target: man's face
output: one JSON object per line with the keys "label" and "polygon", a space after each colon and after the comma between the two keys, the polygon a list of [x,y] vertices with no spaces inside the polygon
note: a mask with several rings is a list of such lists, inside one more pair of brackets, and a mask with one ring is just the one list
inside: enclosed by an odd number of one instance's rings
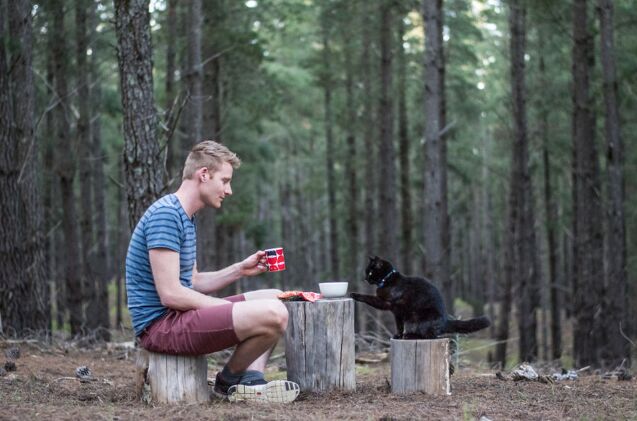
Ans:
{"label": "man's face", "polygon": [[224,162],[219,170],[212,172],[207,172],[201,183],[202,199],[206,206],[216,208],[220,208],[225,197],[232,194],[231,183],[233,172],[233,168],[230,163]]}

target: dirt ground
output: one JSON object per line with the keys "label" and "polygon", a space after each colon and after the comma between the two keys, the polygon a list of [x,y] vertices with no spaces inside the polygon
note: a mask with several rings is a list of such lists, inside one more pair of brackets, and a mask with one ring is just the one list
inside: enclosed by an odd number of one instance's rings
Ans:
{"label": "dirt ground", "polygon": [[[279,419],[287,420],[312,419],[323,420],[357,419],[384,420],[428,419],[478,420],[484,417],[492,420],[528,419],[533,420],[596,419],[620,419],[637,420],[637,381],[605,380],[598,374],[581,375],[577,380],[553,383],[503,381],[496,378],[495,371],[461,366],[451,378],[452,395],[442,397],[433,397],[418,393],[406,396],[392,395],[389,390],[389,364],[385,362],[357,366],[357,390],[351,393],[333,392],[322,394],[303,393],[296,402],[287,405],[277,404],[233,403],[214,401],[205,405],[150,406],[137,401],[134,396],[134,352],[120,348],[100,346],[89,349],[67,344],[47,345],[37,342],[18,343],[0,340],[0,362],[4,365],[6,348],[19,346],[21,357],[15,361],[17,370],[8,372],[0,378],[0,420],[53,419],[68,420],[91,419],[118,420],[151,419],[155,420],[204,419]],[[96,380],[84,384],[75,378],[75,368],[83,365],[89,366]],[[281,378],[286,375],[280,368],[286,360],[279,355],[267,377]],[[209,377],[213,377],[218,365],[211,359]]]}

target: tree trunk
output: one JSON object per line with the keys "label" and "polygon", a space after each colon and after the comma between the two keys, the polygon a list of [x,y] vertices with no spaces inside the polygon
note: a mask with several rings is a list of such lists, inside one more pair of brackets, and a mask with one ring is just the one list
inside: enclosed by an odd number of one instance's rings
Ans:
{"label": "tree trunk", "polygon": [[380,76],[380,93],[378,115],[380,139],[378,154],[378,168],[379,174],[378,183],[380,203],[378,217],[379,227],[383,227],[378,232],[378,255],[396,264],[398,262],[397,235],[398,223],[397,225],[395,151],[393,141],[393,121],[392,86],[392,46],[393,42],[392,29],[392,14],[393,2],[386,0],[382,0],[380,6]]}
{"label": "tree trunk", "polygon": [[539,296],[533,196],[533,190],[529,168],[529,146],[527,128],[525,71],[526,11],[523,5],[516,0],[511,3],[510,21],[511,41],[511,81],[514,129],[514,137],[512,164],[512,194],[518,196],[516,203],[518,207],[513,223],[517,225],[513,245],[517,250],[518,260],[514,260],[513,280],[517,281],[517,295],[519,338],[519,357],[521,361],[532,361],[536,359],[538,351],[537,336],[537,320],[536,311],[539,304]]}
{"label": "tree trunk", "polygon": [[[363,147],[366,152],[364,167],[364,195],[363,199],[364,213],[364,222],[363,235],[364,253],[371,255],[377,252],[376,243],[377,239],[376,232],[376,202],[378,179],[376,169],[376,142],[374,142],[373,105],[374,100],[372,86],[372,69],[370,56],[372,52],[372,18],[371,5],[366,2],[362,16],[362,51],[360,65],[362,70],[363,106],[362,124],[363,128]],[[357,331],[364,335],[367,331],[368,313],[362,306],[356,306],[357,314]],[[371,288],[363,287],[368,289],[371,293]]]}
{"label": "tree trunk", "polygon": [[575,0],[573,4],[573,144],[575,159],[574,187],[575,185],[574,214],[575,229],[574,233],[575,297],[574,353],[576,366],[596,365],[600,364],[601,352],[604,347],[603,328],[599,315],[603,314],[602,301],[604,296],[603,269],[603,239],[600,221],[602,220],[598,158],[594,137],[595,123],[592,98],[590,94],[590,72],[593,61],[593,49],[592,36],[588,29],[587,0]]}
{"label": "tree trunk", "polygon": [[412,234],[414,225],[412,206],[411,187],[410,142],[408,130],[407,99],[406,80],[407,76],[406,71],[406,59],[403,44],[403,38],[405,30],[405,24],[401,19],[399,22],[399,39],[397,51],[398,77],[397,85],[398,101],[398,122],[400,177],[400,193],[401,199],[400,203],[401,219],[401,247],[400,270],[404,273],[411,274],[413,270],[412,261],[414,256],[412,252],[414,247]]}
{"label": "tree trunk", "polygon": [[[75,0],[76,69],[77,73],[77,103],[79,115],[76,130],[76,143],[78,152],[79,182],[80,186],[79,215],[79,232],[81,243],[81,263],[82,301],[85,306],[92,311],[96,309],[96,301],[95,278],[92,269],[90,251],[93,245],[93,204],[91,168],[94,164],[90,126],[90,112],[89,67],[87,63],[87,50],[88,46],[87,29],[87,9],[88,3],[84,0]],[[87,330],[92,333],[96,330],[98,321],[96,317],[90,317],[85,320]]]}
{"label": "tree trunk", "polygon": [[[177,35],[177,0],[168,0],[167,7],[166,28],[167,26],[166,51],[165,101],[164,105],[165,109],[165,115],[164,119],[167,124],[172,125],[177,112],[175,101],[175,76],[176,66],[175,62]],[[173,138],[167,139],[166,150],[166,168],[168,175],[168,181],[174,177],[179,176],[180,165],[175,158],[177,145]]]}
{"label": "tree trunk", "polygon": [[[551,163],[549,153],[549,106],[543,96],[540,105],[539,129],[542,145],[543,170],[545,213],[545,222],[547,235],[549,279],[548,277],[551,321],[550,320],[551,358],[558,361],[561,357],[562,351],[561,338],[562,334],[561,325],[561,290],[557,278],[557,254],[556,227],[558,219],[556,203],[551,182]],[[539,36],[539,68],[540,92],[548,92],[549,89],[544,58],[544,36],[541,30]]]}
{"label": "tree trunk", "polygon": [[53,25],[55,72],[55,86],[59,101],[54,110],[56,118],[56,127],[55,168],[59,179],[63,212],[62,223],[64,235],[64,248],[66,271],[66,291],[74,291],[66,295],[70,317],[69,321],[72,335],[80,334],[84,327],[82,279],[82,262],[79,245],[78,226],[74,190],[74,182],[76,167],[76,147],[71,140],[71,134],[69,109],[67,81],[68,69],[67,65],[69,61],[65,30],[63,1],[50,2],[50,9],[53,15]]}
{"label": "tree trunk", "polygon": [[441,2],[423,1],[423,16],[425,23],[425,57],[424,62],[425,82],[424,114],[426,123],[425,128],[425,149],[424,190],[423,194],[424,204],[424,216],[423,223],[424,227],[425,263],[425,276],[442,286],[443,293],[448,312],[452,312],[453,300],[449,278],[448,241],[448,234],[443,231],[448,228],[447,219],[446,178],[445,174],[446,158],[440,134],[442,128],[440,124],[441,115],[441,75],[439,70],[443,63],[442,48],[442,41],[438,22],[442,17]]}
{"label": "tree trunk", "polygon": [[[108,252],[109,233],[107,229],[106,214],[106,186],[104,174],[104,164],[106,155],[103,149],[101,134],[101,86],[97,54],[91,54],[90,73],[92,84],[90,96],[92,103],[91,108],[93,112],[90,122],[91,128],[93,160],[91,167],[92,172],[94,209],[95,253],[92,263],[93,269],[96,307],[94,312],[96,333],[97,338],[106,341],[110,341],[110,325],[108,289],[110,268]],[[95,4],[91,4],[90,9],[90,37],[93,50],[96,50],[96,30],[99,20]]]}
{"label": "tree trunk", "polygon": [[454,312],[453,293],[454,289],[453,280],[450,274],[450,255],[451,251],[450,242],[450,221],[448,208],[447,140],[450,136],[444,133],[447,131],[446,104],[446,88],[445,84],[446,62],[444,51],[444,40],[443,36],[444,18],[443,0],[437,0],[438,17],[437,26],[439,45],[438,53],[439,59],[438,66],[439,100],[440,104],[439,108],[440,116],[439,120],[440,136],[440,156],[441,162],[440,173],[442,193],[442,199],[441,207],[443,216],[442,239],[443,250],[442,261],[444,279],[439,280],[442,285],[448,313],[453,314]]}
{"label": "tree trunk", "polygon": [[[34,109],[35,97],[32,67],[32,6],[30,1],[16,0],[0,3],[0,203],[0,219],[2,223],[0,230],[0,317],[5,332],[21,336],[34,332],[42,332],[48,330],[50,317],[48,286],[45,276],[45,262],[43,253],[42,218],[36,174],[39,170],[38,159],[38,147],[34,137]],[[10,33],[13,42],[7,42]],[[5,20],[8,16],[8,28]]]}
{"label": "tree trunk", "polygon": [[331,278],[337,279],[340,277],[339,246],[339,235],[337,222],[336,179],[334,166],[335,160],[335,155],[333,134],[332,107],[331,101],[332,91],[332,78],[330,66],[331,55],[330,48],[329,20],[328,15],[329,9],[324,9],[322,17],[322,26],[323,48],[322,61],[323,59],[323,79],[325,123],[326,149],[326,166],[328,205],[329,237],[328,248],[330,268],[329,273]]}
{"label": "tree trunk", "polygon": [[157,116],[154,105],[152,65],[152,50],[150,28],[149,0],[115,0],[115,23],[118,42],[118,57],[120,76],[120,85],[124,118],[124,136],[125,140],[124,157],[129,215],[129,228],[133,229],[145,211],[158,197],[163,188],[162,179],[163,167],[156,135]]}
{"label": "tree trunk", "polygon": [[[351,58],[355,51],[352,39],[348,30],[343,32],[343,41],[346,47],[344,54],[346,78],[345,82],[347,119],[346,139],[347,147],[347,155],[350,159],[345,159],[345,169],[349,198],[347,220],[347,227],[346,231],[349,238],[349,247],[347,253],[347,281],[353,282],[359,278],[358,269],[361,265],[361,260],[359,254],[359,220],[357,166],[357,150],[355,133],[357,125],[357,121],[354,88],[354,76],[355,70],[353,66]],[[349,14],[354,16],[355,12],[354,5],[350,5]]]}
{"label": "tree trunk", "polygon": [[[43,191],[43,205],[45,253],[45,272],[49,274],[49,279],[51,298],[49,305],[51,310],[51,317],[50,330],[53,331],[53,322],[54,316],[58,327],[64,326],[64,312],[66,308],[63,282],[57,260],[60,247],[57,247],[56,234],[58,223],[57,210],[60,206],[56,202],[60,199],[56,191],[58,184],[53,170],[54,164],[55,124],[53,113],[47,112],[45,118],[45,137],[43,141],[44,151],[43,155],[44,177],[41,184]],[[54,67],[52,31],[48,31],[46,39],[47,44],[46,61],[46,98],[49,98],[49,104],[55,100],[54,89]],[[56,311],[53,314],[54,302]]]}
{"label": "tree trunk", "polygon": [[607,227],[605,287],[607,294],[603,302],[604,325],[603,330],[606,334],[603,363],[615,368],[625,358],[630,358],[630,345],[622,333],[622,328],[626,329],[628,319],[626,237],[624,199],[625,195],[623,142],[621,135],[617,93],[618,87],[616,71],[613,26],[613,0],[598,0],[601,39],[600,44],[605,111],[605,130],[607,157],[607,204],[606,215]]}
{"label": "tree trunk", "polygon": [[202,84],[203,74],[201,62],[202,16],[202,0],[190,0],[188,12],[189,16],[187,53],[188,59],[188,74],[187,78],[188,84],[188,132],[187,134],[188,144],[192,146],[202,140]]}

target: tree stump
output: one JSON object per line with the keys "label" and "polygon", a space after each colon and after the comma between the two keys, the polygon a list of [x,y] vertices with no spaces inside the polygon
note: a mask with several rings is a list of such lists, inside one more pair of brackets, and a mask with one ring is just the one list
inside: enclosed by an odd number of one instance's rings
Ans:
{"label": "tree stump", "polygon": [[354,304],[351,298],[319,300],[313,303],[307,302],[285,302],[289,312],[289,319],[285,337],[285,348],[288,379],[299,384],[302,391],[355,390],[355,355]]}
{"label": "tree stump", "polygon": [[404,394],[421,391],[433,395],[450,395],[449,362],[449,339],[423,340],[399,340],[391,339],[391,385],[392,393],[399,394]]}
{"label": "tree stump", "polygon": [[136,383],[136,391],[138,398],[148,403],[152,402],[161,403],[205,403],[209,401],[210,394],[207,382],[207,360],[205,355],[195,356],[173,355],[153,353],[139,348],[136,363],[137,374]]}

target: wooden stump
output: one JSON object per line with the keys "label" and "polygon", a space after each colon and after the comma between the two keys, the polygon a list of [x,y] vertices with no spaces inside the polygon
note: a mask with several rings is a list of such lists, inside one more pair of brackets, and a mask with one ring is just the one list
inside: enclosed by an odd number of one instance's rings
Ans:
{"label": "wooden stump", "polygon": [[392,393],[399,394],[404,394],[421,391],[433,395],[450,395],[449,364],[449,339],[423,340],[399,340],[391,339],[391,385]]}
{"label": "wooden stump", "polygon": [[285,302],[289,312],[289,321],[285,336],[287,372],[288,379],[299,384],[302,391],[323,391],[336,389],[345,390],[355,390],[355,361],[354,304],[351,298],[320,300],[314,303],[306,302]]}
{"label": "wooden stump", "polygon": [[139,348],[136,363],[137,368],[136,391],[139,398],[148,403],[152,402],[159,403],[205,403],[209,401],[210,397],[207,381],[207,360],[205,355],[195,356],[172,355],[153,353]]}

